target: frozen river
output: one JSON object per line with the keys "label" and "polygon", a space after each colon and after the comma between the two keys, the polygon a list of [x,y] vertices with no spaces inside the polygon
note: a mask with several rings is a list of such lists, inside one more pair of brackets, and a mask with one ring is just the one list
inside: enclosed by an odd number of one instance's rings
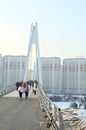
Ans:
{"label": "frozen river", "polygon": [[68,108],[69,108],[70,104],[70,102],[52,102],[58,107],[63,109]]}

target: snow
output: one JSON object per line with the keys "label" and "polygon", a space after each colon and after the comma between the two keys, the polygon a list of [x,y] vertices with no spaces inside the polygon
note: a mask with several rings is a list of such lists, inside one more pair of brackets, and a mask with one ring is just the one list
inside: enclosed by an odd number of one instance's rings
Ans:
{"label": "snow", "polygon": [[60,108],[65,110],[65,109],[69,108],[70,112],[71,110],[72,109],[74,111],[73,114],[76,113],[80,119],[82,119],[86,118],[86,109],[83,108],[85,107],[80,108],[78,107],[77,109],[70,108],[70,102],[53,102],[56,106]]}
{"label": "snow", "polygon": [[85,118],[86,116],[86,110],[84,109],[77,109],[79,110],[75,112],[77,113],[79,118]]}
{"label": "snow", "polygon": [[70,102],[53,102],[56,106],[63,109],[68,108],[69,108]]}

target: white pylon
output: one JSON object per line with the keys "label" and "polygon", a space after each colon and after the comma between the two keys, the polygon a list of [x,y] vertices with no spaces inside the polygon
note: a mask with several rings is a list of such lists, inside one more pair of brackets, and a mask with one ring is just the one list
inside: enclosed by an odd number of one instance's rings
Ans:
{"label": "white pylon", "polygon": [[30,63],[30,56],[32,45],[35,44],[36,48],[36,67],[33,67],[37,69],[33,71],[37,73],[38,74],[36,74],[38,78],[38,82],[42,85],[42,75],[41,68],[40,55],[39,45],[38,32],[38,27],[36,22],[34,26],[32,22],[31,26],[31,28],[29,42],[27,53],[26,62],[25,72],[24,77],[24,81],[27,81],[28,73],[28,67]]}

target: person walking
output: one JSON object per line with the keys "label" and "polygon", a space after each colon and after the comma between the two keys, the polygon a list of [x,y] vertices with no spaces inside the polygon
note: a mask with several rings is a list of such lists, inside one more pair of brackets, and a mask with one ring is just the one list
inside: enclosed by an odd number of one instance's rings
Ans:
{"label": "person walking", "polygon": [[20,99],[22,99],[23,90],[22,86],[19,86],[18,90]]}
{"label": "person walking", "polygon": [[28,99],[28,95],[29,91],[28,84],[27,87],[25,89],[25,98]]}
{"label": "person walking", "polygon": [[25,93],[25,98],[27,99],[28,98],[28,94],[29,90],[28,85],[25,81],[22,85],[22,87]]}
{"label": "person walking", "polygon": [[17,92],[18,90],[19,84],[18,80],[15,84],[16,88]]}

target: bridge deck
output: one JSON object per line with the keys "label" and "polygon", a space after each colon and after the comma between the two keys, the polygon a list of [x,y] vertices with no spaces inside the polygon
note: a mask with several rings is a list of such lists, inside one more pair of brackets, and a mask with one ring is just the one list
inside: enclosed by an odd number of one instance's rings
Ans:
{"label": "bridge deck", "polygon": [[20,100],[18,96],[18,92],[16,91],[15,91],[11,93],[6,95],[6,96],[1,97],[0,100],[0,130],[49,130],[49,128],[46,128],[46,119],[44,118],[44,114],[40,108],[39,99],[38,93],[37,95],[31,94],[30,95],[29,99],[27,100],[25,100],[24,96],[22,100]]}

